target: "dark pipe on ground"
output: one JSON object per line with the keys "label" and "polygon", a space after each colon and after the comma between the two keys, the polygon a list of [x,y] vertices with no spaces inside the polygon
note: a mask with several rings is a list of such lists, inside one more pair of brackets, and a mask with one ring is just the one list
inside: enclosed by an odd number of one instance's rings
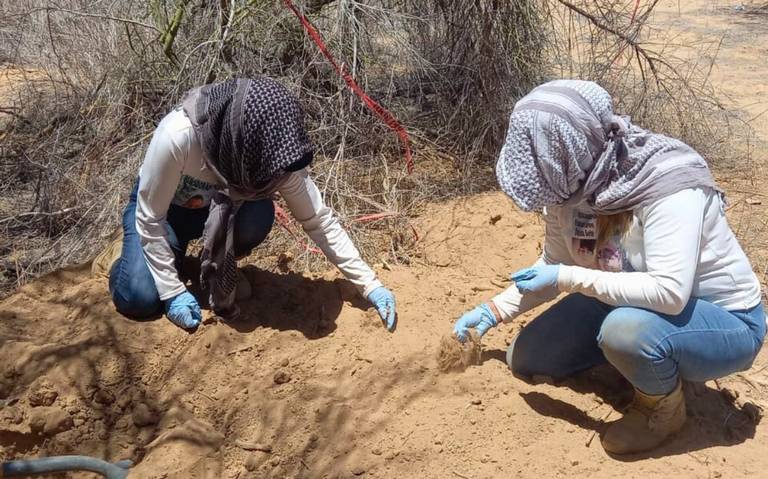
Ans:
{"label": "dark pipe on ground", "polygon": [[2,463],[0,478],[9,477],[31,476],[49,473],[84,470],[100,474],[108,479],[125,479],[128,474],[128,469],[134,464],[129,460],[125,460],[114,463],[109,463],[102,460],[86,456],[78,456],[74,455],[11,461]]}

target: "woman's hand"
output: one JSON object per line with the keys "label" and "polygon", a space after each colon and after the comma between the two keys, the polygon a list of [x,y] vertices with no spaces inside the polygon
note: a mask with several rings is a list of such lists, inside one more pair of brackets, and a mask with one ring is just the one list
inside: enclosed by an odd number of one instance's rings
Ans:
{"label": "woman's hand", "polygon": [[200,307],[197,301],[191,293],[185,291],[178,295],[165,301],[165,305],[166,315],[171,322],[180,327],[186,330],[192,330],[198,327],[202,320],[202,316]]}
{"label": "woman's hand", "polygon": [[469,332],[469,328],[474,328],[481,338],[490,328],[497,326],[498,322],[496,315],[492,309],[488,304],[481,304],[481,305],[463,315],[455,324],[454,329],[454,333],[459,341],[463,343],[468,339]]}
{"label": "woman's hand", "polygon": [[382,286],[375,289],[368,295],[368,299],[374,306],[388,331],[393,332],[396,327],[397,317],[395,297],[389,290]]}
{"label": "woman's hand", "polygon": [[557,284],[560,265],[543,265],[524,269],[517,272],[511,276],[511,280],[515,282],[517,289],[524,294],[537,292],[547,288],[557,288]]}

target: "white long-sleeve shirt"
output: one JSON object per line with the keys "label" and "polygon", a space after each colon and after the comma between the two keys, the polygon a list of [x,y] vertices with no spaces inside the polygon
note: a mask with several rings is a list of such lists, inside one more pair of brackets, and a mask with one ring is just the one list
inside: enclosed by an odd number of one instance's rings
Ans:
{"label": "white long-sleeve shirt", "polygon": [[[151,141],[141,168],[137,199],[136,226],[146,261],[152,275],[161,300],[165,300],[185,291],[185,286],[180,280],[174,265],[174,256],[167,238],[166,217],[171,204],[191,208],[208,208],[214,192],[220,185],[215,175],[205,165],[201,148],[189,118],[178,108],[166,116],[159,124]],[[310,237],[330,261],[366,296],[374,289],[382,285],[371,268],[362,260],[358,251],[332,211],[325,203],[319,190],[305,169],[287,175],[276,184],[276,190],[284,199],[290,211]]]}
{"label": "white long-sleeve shirt", "polygon": [[545,242],[542,255],[537,264],[559,264],[558,287],[528,295],[521,294],[514,285],[492,299],[505,321],[556,297],[559,291],[582,293],[610,305],[640,307],[667,314],[679,314],[692,297],[703,299],[730,311],[749,309],[761,302],[761,286],[746,256],[728,225],[720,195],[712,189],[686,189],[634,211],[631,226],[623,239],[615,238],[598,251],[594,251],[597,217],[584,202],[575,201],[545,210]]}

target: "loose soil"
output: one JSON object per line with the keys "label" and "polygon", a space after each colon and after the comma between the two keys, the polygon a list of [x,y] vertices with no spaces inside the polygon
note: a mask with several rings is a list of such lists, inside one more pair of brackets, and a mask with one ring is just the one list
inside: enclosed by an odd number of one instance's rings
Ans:
{"label": "loose soil", "polygon": [[630,387],[610,368],[592,371],[563,385],[530,385],[512,376],[504,362],[505,347],[535,312],[485,335],[481,364],[458,373],[441,373],[435,355],[441,338],[450,333],[454,319],[504,286],[508,272],[533,262],[543,230],[534,218],[518,213],[502,194],[488,194],[432,207],[429,217],[418,223],[423,249],[414,265],[379,270],[382,280],[398,293],[399,323],[395,334],[387,333],[374,311],[357,299],[351,286],[335,273],[312,277],[291,273],[278,275],[248,268],[255,297],[241,305],[246,317],[238,324],[223,324],[210,317],[195,334],[186,334],[164,319],[142,323],[124,319],[112,310],[104,278],[92,278],[88,265],[49,274],[0,303],[0,335],[3,339],[0,367],[0,445],[2,458],[78,453],[114,460],[132,458],[138,462],[131,477],[421,477],[428,478],[557,477],[562,476],[633,477],[675,474],[681,477],[740,477],[758,473],[768,465],[763,449],[767,428],[755,425],[755,409],[765,401],[765,354],[752,372],[689,390],[691,417],[681,435],[651,455],[620,461],[607,456],[596,439],[584,445],[604,428],[602,418],[629,399]]}
{"label": "loose soil", "polygon": [[[105,280],[91,276],[89,264],[58,271],[24,287],[0,303],[0,460],[41,455],[88,454],[109,460],[134,459],[133,478],[313,478],[378,477],[383,478],[612,477],[761,477],[768,468],[768,428],[760,419],[760,409],[768,406],[768,352],[763,351],[750,371],[704,385],[687,385],[689,419],[683,431],[661,448],[645,455],[613,459],[602,450],[597,437],[632,395],[629,385],[609,367],[589,371],[561,385],[529,384],[511,375],[503,360],[510,340],[542,307],[492,331],[483,340],[481,364],[456,373],[441,373],[435,354],[458,316],[507,286],[508,273],[532,263],[540,251],[543,228],[534,216],[520,214],[502,194],[494,193],[433,205],[415,224],[421,235],[420,252],[410,266],[378,267],[381,278],[398,296],[399,324],[395,334],[387,333],[377,316],[336,272],[313,276],[292,272],[274,274],[247,267],[255,296],[242,304],[243,321],[226,325],[209,316],[196,333],[186,334],[162,318],[144,323],[126,320],[112,310]],[[764,60],[765,31],[742,25],[724,2],[697,1],[687,2],[663,1],[658,21],[676,28],[698,29],[701,35],[727,30],[715,75],[733,92],[733,107],[744,107],[758,101],[768,70]],[[735,222],[764,217],[763,205],[754,204],[731,210]],[[732,50],[744,50],[741,60],[727,53]]]}

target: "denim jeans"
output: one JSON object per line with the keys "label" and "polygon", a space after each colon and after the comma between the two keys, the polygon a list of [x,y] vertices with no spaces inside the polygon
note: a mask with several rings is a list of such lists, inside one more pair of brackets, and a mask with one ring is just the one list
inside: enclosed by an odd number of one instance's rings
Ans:
{"label": "denim jeans", "polygon": [[611,364],[640,391],[652,395],[667,394],[674,389],[679,379],[702,382],[748,369],[761,348],[766,331],[766,318],[762,304],[746,311],[728,311],[700,299],[692,298],[681,313],[673,316],[633,307],[612,307],[592,298],[579,294],[571,294],[557,303],[526,326],[508,349],[507,362],[512,371],[523,376],[548,376],[558,381],[579,371],[607,362]]}
{"label": "denim jeans", "polygon": [[[121,257],[114,263],[110,272],[109,287],[113,302],[118,312],[133,319],[144,319],[161,315],[164,309],[148,266],[146,262],[135,223],[136,219],[138,181],[131,194],[123,215],[123,240]],[[264,241],[272,228],[275,214],[273,202],[269,199],[244,203],[237,212],[234,229],[235,255],[239,257],[248,255],[252,249]],[[167,239],[175,257],[175,270],[180,271],[190,241],[201,237],[209,210],[206,208],[194,209],[171,205],[167,214]]]}

